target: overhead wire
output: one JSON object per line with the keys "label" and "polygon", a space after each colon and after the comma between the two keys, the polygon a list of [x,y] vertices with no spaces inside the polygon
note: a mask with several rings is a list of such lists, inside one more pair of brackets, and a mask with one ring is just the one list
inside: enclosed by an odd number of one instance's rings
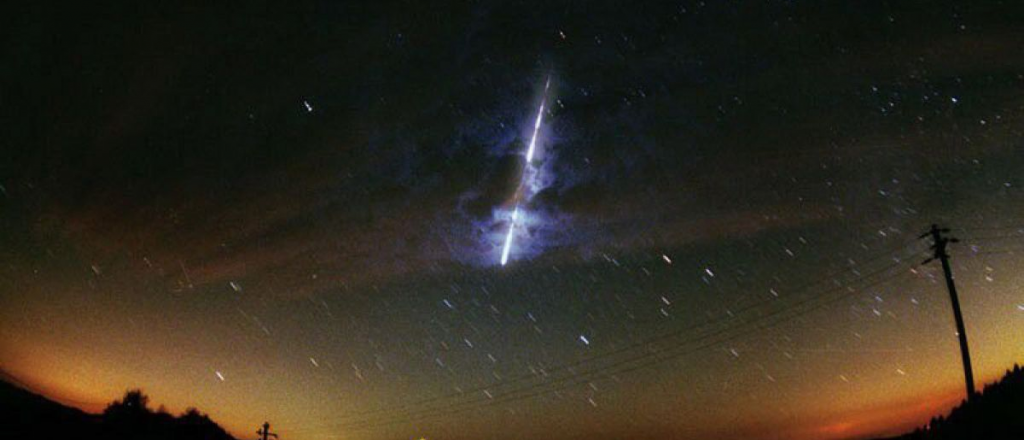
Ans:
{"label": "overhead wire", "polygon": [[[469,389],[422,399],[392,407],[361,411],[343,416],[341,420],[371,418],[375,415],[383,413],[394,413],[425,406],[441,401],[462,399],[469,395],[486,392],[494,392],[513,385],[529,381],[541,379],[591,363],[641,348],[647,348],[653,344],[687,335],[691,332],[735,320],[737,316],[767,304],[776,304],[783,300],[772,297],[745,305],[718,319],[711,319],[638,341],[582,359],[543,369],[543,374],[527,373],[512,377],[503,381],[474,387]],[[831,282],[835,283],[840,282],[834,278],[852,271],[857,274],[856,269],[846,268],[833,271],[814,281],[801,284],[794,288],[785,290],[788,293],[785,298],[794,298],[798,294],[818,285]],[[869,265],[904,249],[918,241],[917,240],[902,242],[896,246],[887,248],[883,251],[868,256],[861,266]]]}
{"label": "overhead wire", "polygon": [[[399,413],[397,418],[373,417],[365,417],[352,421],[330,425],[339,428],[368,428],[407,421],[420,418],[446,414],[461,408],[472,409],[481,406],[487,406],[494,402],[499,403],[531,397],[595,380],[600,377],[605,377],[635,370],[636,365],[629,365],[652,357],[656,358],[637,365],[645,366],[654,365],[690,352],[685,350],[679,353],[672,352],[693,344],[722,335],[725,337],[697,347],[701,349],[733,340],[751,333],[750,331],[729,335],[728,333],[795,308],[811,304],[809,309],[773,322],[767,326],[756,327],[755,331],[779,324],[787,320],[798,317],[892,278],[886,277],[853,290],[853,285],[905,264],[903,261],[899,261],[850,281],[846,284],[827,290],[826,294],[845,289],[849,290],[836,297],[816,305],[811,303],[822,297],[810,297],[794,304],[754,318],[737,326],[723,328],[717,331],[686,340],[664,351],[648,352],[584,372],[558,378],[554,380],[537,383],[495,395],[488,391],[496,387],[481,387],[481,391],[487,391],[488,397],[454,404],[447,407],[439,406],[408,410]],[[642,341],[631,346],[649,346],[654,342]],[[457,395],[461,398],[468,396],[468,392]],[[569,382],[567,386],[551,387]],[[905,244],[896,249],[902,249],[910,245]],[[535,374],[528,377],[536,380]],[[669,353],[667,358],[663,359],[665,353]],[[596,358],[589,358],[584,361],[591,361]],[[539,393],[531,392],[540,389]]]}

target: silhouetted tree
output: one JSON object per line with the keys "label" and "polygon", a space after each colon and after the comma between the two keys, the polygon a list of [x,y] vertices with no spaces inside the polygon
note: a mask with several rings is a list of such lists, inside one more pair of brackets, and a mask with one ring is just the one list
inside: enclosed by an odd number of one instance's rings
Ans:
{"label": "silhouetted tree", "polygon": [[189,408],[177,417],[171,414],[162,406],[156,411],[149,408],[149,399],[141,390],[135,389],[127,391],[123,397],[110,403],[101,415],[91,415],[72,408],[68,408],[39,396],[9,385],[0,380],[0,410],[0,419],[13,413],[13,422],[6,425],[8,437],[23,440],[43,440],[72,438],[78,440],[235,440],[206,415],[195,408]]}
{"label": "silhouetted tree", "polygon": [[151,413],[148,407],[149,398],[139,389],[134,389],[126,392],[122,399],[111,402],[104,411],[104,416],[109,417],[137,417]]}

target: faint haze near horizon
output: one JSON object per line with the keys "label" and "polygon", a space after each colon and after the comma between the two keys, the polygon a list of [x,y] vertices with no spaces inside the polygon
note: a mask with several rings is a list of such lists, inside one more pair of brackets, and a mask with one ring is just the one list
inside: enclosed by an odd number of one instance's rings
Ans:
{"label": "faint haze near horizon", "polygon": [[[56,9],[38,3],[5,15],[3,91],[4,160],[0,161],[0,369],[50,397],[94,411],[136,386],[175,412],[195,405],[242,439],[266,420],[286,439],[481,438],[854,438],[905,431],[957,403],[964,387],[957,342],[941,272],[918,237],[932,222],[949,226],[962,241],[950,248],[980,387],[1023,358],[1024,191],[1021,119],[1024,99],[1022,7],[1009,2],[935,2],[926,7],[890,2],[658,3],[626,6],[602,3],[533,5],[490,1],[452,5],[332,2],[195,9],[168,5],[80,5]],[[479,224],[512,195],[545,75],[552,75],[551,107],[544,117],[551,180],[531,208],[552,215],[537,252],[502,267],[479,263]],[[633,371],[589,377],[585,372],[627,355],[649,362],[675,351],[677,356]],[[436,408],[439,416],[407,421],[406,411]]]}

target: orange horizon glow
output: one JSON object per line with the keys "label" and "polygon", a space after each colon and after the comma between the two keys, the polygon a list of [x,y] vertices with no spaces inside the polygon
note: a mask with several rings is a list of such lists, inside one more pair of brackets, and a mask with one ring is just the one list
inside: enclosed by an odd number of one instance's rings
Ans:
{"label": "orange horizon glow", "polygon": [[[784,429],[772,434],[760,433],[766,438],[779,438],[831,440],[864,439],[902,434],[926,425],[931,418],[945,415],[963,400],[962,383],[948,383],[930,394],[912,398],[905,398],[881,401],[876,405],[864,406],[843,414],[830,414],[806,418],[807,426]],[[91,389],[78,380],[69,383],[58,380],[47,380],[29,374],[14,376],[15,380],[34,392],[66,406],[77,408],[91,414],[100,414],[110,402],[120,398],[124,392],[134,388],[130,386],[121,391],[111,393],[109,385]],[[245,433],[262,423],[261,419],[228,417],[216,408],[196,408],[205,413],[234,437],[243,439]],[[152,394],[143,387],[142,391],[150,397],[151,410],[162,408],[172,414],[180,414],[193,405],[170,401],[157,394]],[[996,381],[1004,374],[1005,368],[997,371],[988,371],[979,377],[979,386],[983,387]],[[751,421],[751,426],[770,426],[772,421]],[[733,427],[736,432],[752,433],[748,427]],[[268,419],[274,427],[274,417]]]}
{"label": "orange horizon glow", "polygon": [[[853,439],[901,433],[919,427],[958,404],[963,393],[963,375],[943,293],[926,284],[935,312],[919,316],[922,331],[900,334],[911,351],[793,352],[797,359],[787,359],[779,349],[757,350],[766,346],[757,342],[739,347],[743,364],[724,362],[735,358],[727,352],[706,351],[683,363],[689,374],[665,367],[623,378],[624,383],[601,386],[609,396],[597,399],[594,412],[555,408],[550,401],[526,400],[514,406],[515,415],[502,408],[473,410],[474,417],[443,416],[422,425],[430,437],[471,437],[496,423],[515,423],[527,436],[551,426],[571,426],[580,432],[614,432],[630,426],[638,432],[658,432],[671,437],[709,437],[734,435],[754,439]],[[268,352],[242,338],[223,341],[215,337],[196,340],[192,331],[165,332],[159,321],[139,325],[127,319],[106,318],[86,321],[90,327],[63,333],[27,326],[32,333],[21,334],[17,325],[0,340],[5,372],[57,401],[95,413],[130,389],[138,388],[150,396],[152,404],[177,415],[192,406],[205,413],[231,434],[248,433],[267,420],[289,440],[311,439],[341,433],[327,426],[311,433],[309,429],[384,402],[430,397],[438,391],[424,389],[414,382],[377,382],[376,387],[355,388],[343,383],[330,387],[312,385],[331,377],[318,375],[330,365],[330,357],[319,356],[316,364],[306,357],[271,356],[254,371],[248,357],[235,359],[236,353],[266,356]],[[965,303],[978,386],[994,382],[1024,354],[1024,345],[1014,337],[1024,323],[1011,318],[1017,309],[980,308],[974,301]],[[343,432],[343,439],[379,439],[375,433]],[[731,388],[716,388],[718,382],[694,376],[717,373]],[[753,365],[766,365],[774,379],[767,381]],[[212,336],[222,331],[213,320],[202,332]],[[446,425],[458,422],[459,435],[445,435]],[[812,335],[801,346],[822,346]],[[964,288],[965,295],[976,295],[978,290]],[[1003,286],[1011,292],[1016,279]],[[242,344],[234,350],[225,349],[234,343]],[[48,308],[35,313],[47,317]],[[992,319],[970,319],[988,314]],[[75,319],[76,308],[67,309]]]}

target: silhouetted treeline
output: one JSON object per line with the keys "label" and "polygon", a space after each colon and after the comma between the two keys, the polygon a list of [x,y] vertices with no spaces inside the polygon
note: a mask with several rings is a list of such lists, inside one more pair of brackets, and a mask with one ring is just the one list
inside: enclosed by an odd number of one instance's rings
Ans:
{"label": "silhouetted treeline", "polygon": [[969,401],[961,403],[946,417],[939,416],[932,419],[929,424],[910,433],[890,440],[940,440],[967,439],[974,440],[1013,439],[1017,440],[1024,439],[1024,370],[1016,364],[1012,370],[1008,370],[1001,380],[986,387],[984,391]]}
{"label": "silhouetted treeline", "polygon": [[[235,440],[230,435],[203,413],[191,407],[179,416],[172,415],[161,409],[149,409],[147,397],[139,390],[128,391],[122,399],[112,402],[101,415],[92,415],[57,403],[0,380],[0,420],[5,419],[4,432],[8,438],[23,439],[130,440]],[[889,440],[1017,440],[1024,439],[1024,369],[1016,365],[997,382],[988,386],[973,399],[954,408],[948,416],[933,418],[928,425],[912,432]]]}
{"label": "silhouetted treeline", "polygon": [[148,397],[139,390],[128,391],[123,398],[110,403],[101,415],[93,415],[57,403],[4,382],[0,381],[0,415],[13,417],[5,424],[4,434],[9,438],[25,439],[126,440],[235,440],[206,415],[192,407],[176,417],[161,408],[155,411],[148,406]]}

